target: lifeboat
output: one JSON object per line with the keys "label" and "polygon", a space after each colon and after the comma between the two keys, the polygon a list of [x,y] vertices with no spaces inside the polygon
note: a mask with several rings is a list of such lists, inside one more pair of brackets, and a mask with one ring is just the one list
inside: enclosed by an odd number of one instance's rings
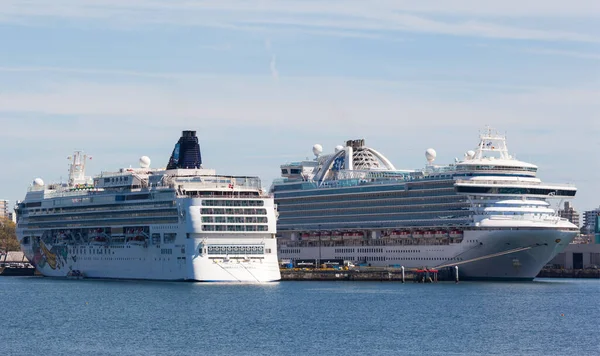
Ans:
{"label": "lifeboat", "polygon": [[96,235],[98,236],[93,237],[91,241],[91,244],[97,246],[103,246],[107,244],[108,243],[108,239],[106,236],[100,235]]}
{"label": "lifeboat", "polygon": [[426,231],[423,233],[423,237],[426,238],[431,238],[435,237],[435,233],[432,231]]}
{"label": "lifeboat", "polygon": [[422,238],[424,236],[423,232],[419,230],[415,230],[414,232],[413,230],[412,237],[415,238]]}
{"label": "lifeboat", "polygon": [[318,232],[315,232],[311,234],[310,235],[308,239],[310,241],[318,241],[320,236]]}
{"label": "lifeboat", "polygon": [[342,236],[343,236],[343,240],[349,240],[353,239],[353,232],[344,232]]}
{"label": "lifeboat", "polygon": [[452,238],[459,238],[463,237],[463,232],[460,230],[452,230],[451,232],[450,230],[449,236]]}
{"label": "lifeboat", "polygon": [[398,230],[394,230],[390,235],[390,236],[392,239],[396,239],[401,237],[402,231]]}
{"label": "lifeboat", "polygon": [[140,235],[136,235],[128,240],[127,243],[130,245],[136,245],[141,246],[146,244],[146,239],[144,236]]}
{"label": "lifeboat", "polygon": [[408,231],[401,231],[400,233],[400,237],[403,238],[407,238],[411,237],[411,233]]}
{"label": "lifeboat", "polygon": [[445,231],[441,230],[437,230],[435,233],[435,237],[438,238],[443,238],[448,236],[448,233]]}
{"label": "lifeboat", "polygon": [[353,232],[352,234],[352,238],[355,239],[363,239],[364,237],[364,233],[362,232]]}
{"label": "lifeboat", "polygon": [[331,232],[327,231],[322,231],[320,235],[320,239],[323,241],[329,241],[331,238]]}
{"label": "lifeboat", "polygon": [[343,237],[342,233],[338,231],[334,231],[332,234],[331,239],[333,241],[340,241],[344,238]]}
{"label": "lifeboat", "polygon": [[304,232],[306,233],[302,233],[301,236],[301,240],[306,241],[309,239],[310,235],[311,234]]}

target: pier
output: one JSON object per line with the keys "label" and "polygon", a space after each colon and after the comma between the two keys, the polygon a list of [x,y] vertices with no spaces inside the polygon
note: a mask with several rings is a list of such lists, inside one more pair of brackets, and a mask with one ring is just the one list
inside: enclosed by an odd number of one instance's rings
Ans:
{"label": "pier", "polygon": [[438,270],[432,269],[427,270],[425,269],[406,269],[393,267],[360,267],[362,268],[340,269],[327,268],[305,269],[281,269],[281,280],[288,281],[301,281],[305,280],[324,281],[342,280],[351,281],[384,281],[409,282],[434,283],[440,281],[455,281],[454,268],[447,268]]}
{"label": "pier", "polygon": [[[320,268],[308,269],[310,268],[281,269],[281,280],[286,281],[332,281],[336,280],[345,281],[374,281],[417,282],[457,281],[454,268],[444,268],[437,270],[430,270],[428,274],[425,270],[406,269],[403,273],[402,268],[382,267],[362,267],[344,270],[329,268]],[[593,278],[600,279],[600,269],[551,269],[545,268],[538,274],[536,278]]]}

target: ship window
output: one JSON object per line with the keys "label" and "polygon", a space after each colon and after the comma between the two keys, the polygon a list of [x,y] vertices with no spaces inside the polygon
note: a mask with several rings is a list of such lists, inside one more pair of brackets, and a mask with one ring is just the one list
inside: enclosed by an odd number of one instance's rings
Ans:
{"label": "ship window", "polygon": [[288,174],[288,169],[281,169],[282,174]]}

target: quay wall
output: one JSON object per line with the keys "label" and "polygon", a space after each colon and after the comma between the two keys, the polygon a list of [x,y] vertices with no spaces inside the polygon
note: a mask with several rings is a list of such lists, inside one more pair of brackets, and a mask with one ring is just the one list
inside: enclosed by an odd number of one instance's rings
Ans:
{"label": "quay wall", "polygon": [[[370,269],[354,269],[344,270],[322,269],[281,269],[281,280],[288,281],[331,281],[335,280],[346,281],[389,281],[402,282],[402,276],[401,270],[397,268],[372,268]],[[537,278],[600,278],[600,269],[544,269],[538,274]],[[433,281],[437,276],[437,281],[454,281],[454,275],[451,270],[440,270],[436,277],[432,272],[429,275]],[[421,281],[425,274],[407,270],[405,273],[405,282]]]}

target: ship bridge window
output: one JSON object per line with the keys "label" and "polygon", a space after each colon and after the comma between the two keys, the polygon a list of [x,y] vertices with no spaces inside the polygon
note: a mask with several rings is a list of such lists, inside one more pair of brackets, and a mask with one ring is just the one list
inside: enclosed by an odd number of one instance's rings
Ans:
{"label": "ship bridge window", "polygon": [[288,169],[281,169],[282,174],[288,174]]}
{"label": "ship bridge window", "polygon": [[537,168],[529,167],[507,166],[483,165],[478,165],[474,166],[468,165],[461,165],[457,167],[457,170],[462,171],[477,171],[481,170],[510,171],[518,171],[533,172],[537,172]]}
{"label": "ship bridge window", "polygon": [[292,169],[290,170],[291,174],[300,174],[302,173],[301,169]]}
{"label": "ship bridge window", "polygon": [[575,190],[564,190],[537,188],[532,188],[518,187],[514,188],[510,187],[477,187],[457,186],[457,192],[464,193],[498,194],[529,194],[551,196],[575,196],[576,192]]}

